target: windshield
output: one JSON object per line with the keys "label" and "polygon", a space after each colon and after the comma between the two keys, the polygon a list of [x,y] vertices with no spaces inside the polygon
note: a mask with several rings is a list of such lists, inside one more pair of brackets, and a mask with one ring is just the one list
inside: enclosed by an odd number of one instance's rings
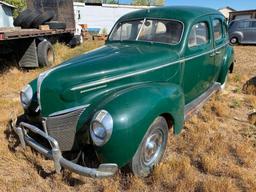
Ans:
{"label": "windshield", "polygon": [[137,41],[154,42],[172,44],[176,44],[180,41],[183,29],[183,26],[181,22],[173,20],[148,19],[140,19],[142,20],[138,20],[126,21],[118,23],[114,28],[109,38],[110,41]]}

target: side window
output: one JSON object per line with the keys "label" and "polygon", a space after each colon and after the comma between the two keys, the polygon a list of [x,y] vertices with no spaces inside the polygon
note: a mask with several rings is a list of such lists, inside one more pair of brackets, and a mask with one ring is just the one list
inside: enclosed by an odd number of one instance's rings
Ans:
{"label": "side window", "polygon": [[188,43],[188,47],[192,47],[199,46],[205,44],[207,44],[209,41],[209,31],[208,26],[206,22],[202,22],[195,24],[192,28],[190,33]]}
{"label": "side window", "polygon": [[223,36],[221,20],[217,19],[214,19],[213,21],[213,25],[214,39],[215,41],[220,40]]}
{"label": "side window", "polygon": [[239,21],[238,26],[238,28],[249,28],[250,26],[250,22],[248,21]]}
{"label": "side window", "polygon": [[142,21],[129,21],[131,22],[119,23],[114,30],[114,35],[111,35],[110,38],[112,40],[119,40],[121,41],[128,40],[136,38],[136,37],[141,26]]}
{"label": "side window", "polygon": [[252,28],[256,28],[256,21],[252,21]]}

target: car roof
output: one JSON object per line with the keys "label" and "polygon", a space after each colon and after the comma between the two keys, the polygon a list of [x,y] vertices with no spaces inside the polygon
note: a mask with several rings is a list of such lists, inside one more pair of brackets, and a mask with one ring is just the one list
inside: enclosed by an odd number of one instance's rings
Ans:
{"label": "car roof", "polygon": [[146,18],[144,17],[151,18],[174,19],[179,20],[184,22],[188,22],[194,20],[194,19],[202,16],[207,15],[215,14],[222,15],[220,12],[214,9],[202,7],[190,6],[163,6],[165,7],[160,7],[150,8],[132,12],[125,15],[119,19],[119,21],[123,21],[128,20],[139,18]]}
{"label": "car roof", "polygon": [[254,18],[250,19],[241,19],[233,20],[229,23],[234,22],[238,22],[251,21],[256,21],[256,19]]}

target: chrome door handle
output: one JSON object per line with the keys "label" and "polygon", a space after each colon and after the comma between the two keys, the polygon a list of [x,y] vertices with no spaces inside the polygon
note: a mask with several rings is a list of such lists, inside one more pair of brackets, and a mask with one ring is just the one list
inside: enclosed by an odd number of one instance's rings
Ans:
{"label": "chrome door handle", "polygon": [[216,55],[220,54],[222,52],[220,51],[216,51]]}
{"label": "chrome door handle", "polygon": [[212,57],[216,55],[217,54],[214,53],[210,54],[210,57]]}

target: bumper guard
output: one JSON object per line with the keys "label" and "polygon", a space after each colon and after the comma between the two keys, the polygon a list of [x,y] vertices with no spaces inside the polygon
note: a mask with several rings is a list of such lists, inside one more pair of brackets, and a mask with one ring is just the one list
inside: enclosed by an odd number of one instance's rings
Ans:
{"label": "bumper guard", "polygon": [[[106,177],[112,176],[117,172],[118,168],[117,164],[100,164],[98,168],[91,168],[85,167],[68,160],[63,157],[61,152],[59,146],[58,142],[52,137],[35,126],[31,125],[27,123],[22,122],[17,126],[13,126],[14,131],[15,131],[18,136],[20,141],[23,148],[25,148],[27,144],[48,158],[53,160],[54,162],[54,166],[57,173],[60,173],[62,167],[66,168],[74,172],[84,176],[97,177],[97,178]],[[48,149],[40,144],[32,138],[27,134],[27,130],[31,131],[41,136],[47,140],[50,144],[52,149]]]}

